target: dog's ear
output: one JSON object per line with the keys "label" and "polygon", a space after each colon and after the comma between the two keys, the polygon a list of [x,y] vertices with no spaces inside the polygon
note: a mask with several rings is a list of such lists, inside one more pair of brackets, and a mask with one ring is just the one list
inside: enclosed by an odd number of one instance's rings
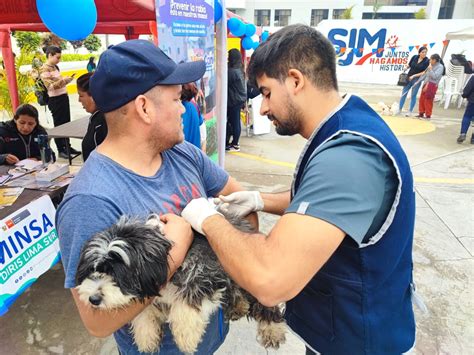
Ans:
{"label": "dog's ear", "polygon": [[159,295],[159,290],[166,284],[169,270],[168,261],[169,252],[173,243],[162,235],[158,226],[148,225],[144,227],[140,236],[141,243],[136,245],[140,260],[141,270],[138,270],[137,275],[143,294],[147,297]]}

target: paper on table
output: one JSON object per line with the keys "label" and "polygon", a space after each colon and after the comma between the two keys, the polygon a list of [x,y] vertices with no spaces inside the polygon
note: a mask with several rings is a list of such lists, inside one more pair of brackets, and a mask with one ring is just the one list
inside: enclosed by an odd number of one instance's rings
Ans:
{"label": "paper on table", "polygon": [[31,159],[24,159],[15,164],[15,166],[25,168],[23,169],[29,170],[33,170],[38,167],[42,165],[42,161],[39,161]]}
{"label": "paper on table", "polygon": [[10,206],[15,202],[19,195],[23,192],[24,188],[3,188],[1,189],[0,190],[0,207],[5,207]]}

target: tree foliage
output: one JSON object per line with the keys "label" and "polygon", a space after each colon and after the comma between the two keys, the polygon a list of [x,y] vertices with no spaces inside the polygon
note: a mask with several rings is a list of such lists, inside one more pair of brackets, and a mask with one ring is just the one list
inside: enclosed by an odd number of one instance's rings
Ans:
{"label": "tree foliage", "polygon": [[372,19],[376,19],[377,18],[377,14],[379,11],[383,6],[383,5],[378,3],[378,0],[375,0],[373,7],[373,12]]}
{"label": "tree foliage", "polygon": [[67,42],[56,35],[52,33],[44,33],[41,39],[41,44],[42,48],[44,48],[50,46],[57,46],[64,50],[67,48]]}
{"label": "tree foliage", "polygon": [[353,18],[352,13],[352,11],[355,6],[356,5],[352,5],[344,10],[341,16],[341,19],[351,19]]}
{"label": "tree foliage", "polygon": [[421,8],[421,9],[415,12],[414,15],[415,19],[426,19],[427,17],[427,16],[426,12],[424,8]]}
{"label": "tree foliage", "polygon": [[[20,54],[16,56],[15,61],[15,68],[17,81],[19,101],[20,104],[34,102],[33,82],[29,74],[29,72],[23,73],[20,72],[19,68],[24,65],[30,64],[30,55],[27,50],[21,50]],[[7,80],[0,80],[0,109],[4,109],[8,113],[9,117],[13,117],[13,109],[8,86]],[[6,74],[3,68],[0,72],[0,77],[2,76],[6,78]]]}
{"label": "tree foliage", "polygon": [[41,42],[41,38],[39,34],[35,32],[23,31],[14,31],[13,36],[16,40],[17,44],[21,51],[22,50],[29,51],[33,51],[37,50]]}
{"label": "tree foliage", "polygon": [[84,47],[91,53],[96,51],[99,50],[102,44],[100,38],[97,36],[93,34],[90,34],[84,41]]}
{"label": "tree foliage", "polygon": [[83,46],[84,41],[82,40],[72,40],[74,41],[69,41],[69,42],[72,46],[76,54],[79,48]]}

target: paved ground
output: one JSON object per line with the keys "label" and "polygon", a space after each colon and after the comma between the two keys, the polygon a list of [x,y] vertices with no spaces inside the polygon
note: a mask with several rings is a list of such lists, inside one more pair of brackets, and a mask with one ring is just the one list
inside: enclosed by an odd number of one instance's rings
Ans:
{"label": "paved ground", "polygon": [[[428,314],[416,310],[417,324],[417,335],[416,354],[474,354],[473,260],[474,254],[474,163],[473,146],[469,144],[458,145],[455,141],[458,134],[462,110],[444,110],[436,105],[432,122],[428,123],[409,118],[389,118],[389,123],[396,132],[410,159],[415,177],[417,200],[417,214],[414,251],[415,277],[418,289],[428,308]],[[47,354],[117,354],[112,338],[102,340],[92,338],[84,331],[68,291],[63,290],[63,272],[59,266],[47,273],[18,300],[9,313],[0,319],[0,355]],[[305,141],[299,137],[279,137],[273,132],[267,135],[241,138],[242,152],[226,154],[226,169],[248,188],[269,191],[287,190],[292,178],[293,166]],[[255,341],[255,326],[244,320],[233,324],[225,343],[218,351],[218,355],[231,354],[267,354]],[[388,104],[398,100],[399,88],[384,86],[347,84],[342,86],[342,91],[357,93],[373,104],[383,101]],[[269,353],[286,354],[304,354],[304,347],[297,338],[289,333],[287,343],[278,351]],[[263,227],[268,230],[275,221],[273,216],[262,214]],[[75,102],[72,106],[73,117],[80,117],[85,114]],[[77,141],[73,146],[80,147]]]}

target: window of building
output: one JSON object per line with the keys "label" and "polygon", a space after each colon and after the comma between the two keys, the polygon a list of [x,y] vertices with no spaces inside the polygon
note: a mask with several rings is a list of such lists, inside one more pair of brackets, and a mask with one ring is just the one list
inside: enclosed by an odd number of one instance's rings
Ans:
{"label": "window of building", "polygon": [[454,12],[455,0],[442,0],[441,3],[439,12],[438,19],[452,19],[453,13]]}
{"label": "window of building", "polygon": [[407,6],[411,5],[422,6],[426,6],[427,4],[427,0],[365,0],[364,3],[365,6],[381,5],[382,6]]}
{"label": "window of building", "polygon": [[335,9],[333,10],[333,14],[332,18],[335,19],[341,19],[342,14],[344,13],[345,9]]}
{"label": "window of building", "polygon": [[327,19],[328,19],[328,14],[329,10],[325,9],[312,9],[311,12],[311,20],[310,25],[313,26],[317,26],[322,20]]}
{"label": "window of building", "polygon": [[258,9],[260,10],[255,10],[254,15],[254,22],[256,26],[269,26],[270,24],[270,22],[271,10],[267,9],[261,10],[263,9]]}
{"label": "window of building", "polygon": [[[385,13],[377,12],[375,19],[414,19],[414,13]],[[375,15],[371,12],[367,13],[363,13],[362,18],[363,19],[373,19]]]}
{"label": "window of building", "polygon": [[291,12],[291,10],[275,10],[274,22],[274,26],[286,26],[290,24]]}

